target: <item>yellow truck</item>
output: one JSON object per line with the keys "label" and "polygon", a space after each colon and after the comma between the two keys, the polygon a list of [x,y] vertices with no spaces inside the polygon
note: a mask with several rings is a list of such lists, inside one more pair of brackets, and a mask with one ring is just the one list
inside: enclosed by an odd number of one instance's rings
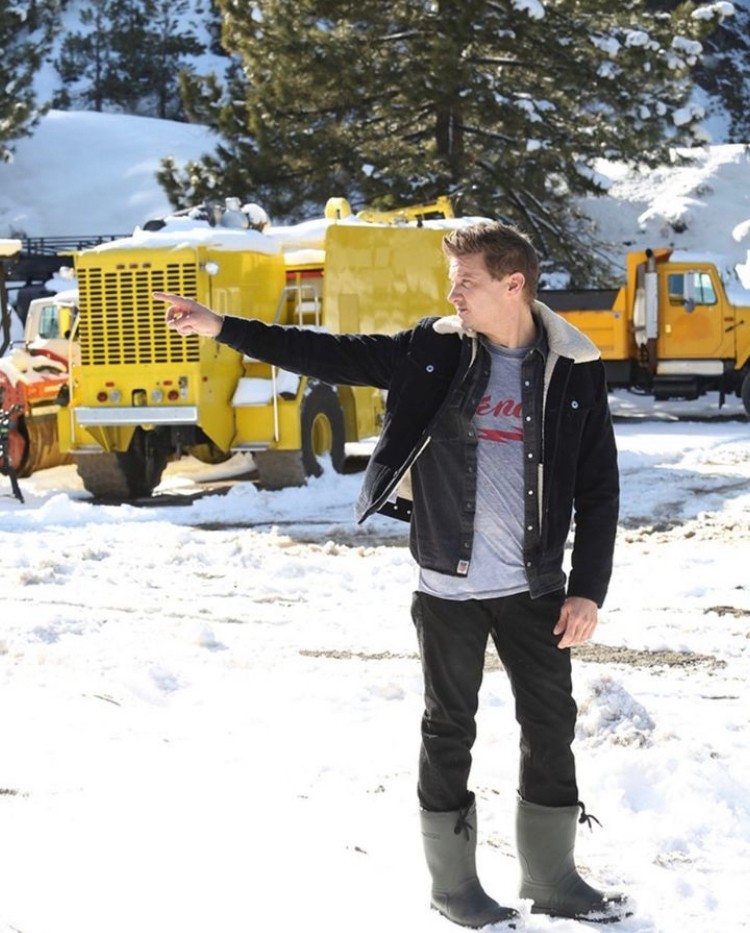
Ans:
{"label": "yellow truck", "polygon": [[750,416],[750,292],[744,290],[732,269],[724,272],[717,261],[709,256],[666,249],[635,251],[627,256],[625,282],[619,289],[587,292],[543,291],[539,297],[589,335],[602,352],[610,388],[624,388],[652,395],[657,399],[695,399],[708,392],[718,392],[720,405],[730,393],[742,398],[745,410]]}
{"label": "yellow truck", "polygon": [[58,418],[59,447],[73,458],[86,489],[98,498],[123,500],[151,495],[168,461],[188,452],[204,462],[221,462],[237,452],[252,452],[262,485],[271,488],[304,484],[306,477],[320,473],[322,455],[329,456],[335,470],[342,470],[346,445],[378,434],[383,411],[382,393],[369,387],[330,386],[274,368],[197,335],[184,339],[164,326],[164,304],[153,299],[156,290],[195,298],[223,313],[248,316],[284,325],[324,328],[331,332],[359,331],[391,333],[410,326],[424,315],[449,311],[447,272],[439,246],[453,215],[447,198],[428,205],[381,213],[367,211],[354,216],[345,199],[331,198],[321,219],[278,231],[257,228],[255,206],[229,202],[221,212],[186,212],[136,230],[133,235],[78,252],[74,257],[78,291],[78,313],[67,390]]}

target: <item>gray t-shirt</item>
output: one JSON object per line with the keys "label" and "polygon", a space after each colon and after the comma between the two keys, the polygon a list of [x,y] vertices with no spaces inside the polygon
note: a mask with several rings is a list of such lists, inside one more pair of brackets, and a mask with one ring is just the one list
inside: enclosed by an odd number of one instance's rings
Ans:
{"label": "gray t-shirt", "polygon": [[484,342],[491,355],[491,371],[485,393],[473,417],[478,439],[477,488],[472,556],[468,574],[464,577],[458,577],[420,568],[417,590],[447,599],[495,598],[525,591],[528,587],[523,558],[524,475],[521,388],[521,366],[530,348],[506,348]]}

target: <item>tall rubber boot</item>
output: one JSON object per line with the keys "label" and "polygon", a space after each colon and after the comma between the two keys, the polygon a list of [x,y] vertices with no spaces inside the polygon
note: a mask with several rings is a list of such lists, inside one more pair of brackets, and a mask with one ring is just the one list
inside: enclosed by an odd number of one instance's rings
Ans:
{"label": "tall rubber boot", "polygon": [[590,820],[581,806],[546,807],[519,800],[516,829],[518,854],[522,874],[520,897],[533,901],[532,913],[544,913],[552,916],[606,923],[617,922],[629,915],[625,905],[626,899],[621,893],[596,891],[579,874],[575,866],[574,852],[577,823]]}
{"label": "tall rubber boot", "polygon": [[484,891],[477,876],[475,860],[477,840],[476,806],[473,794],[470,801],[463,810],[441,812],[421,811],[421,825],[426,859],[432,879],[431,906],[454,923],[467,927],[476,928],[508,920],[508,929],[514,929],[519,914],[513,909],[501,906]]}

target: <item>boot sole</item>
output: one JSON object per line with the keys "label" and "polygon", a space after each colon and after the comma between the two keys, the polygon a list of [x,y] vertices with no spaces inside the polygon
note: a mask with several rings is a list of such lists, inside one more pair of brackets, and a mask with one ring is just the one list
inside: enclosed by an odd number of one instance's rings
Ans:
{"label": "boot sole", "polygon": [[612,924],[620,922],[632,916],[634,912],[630,911],[624,912],[613,915],[580,914],[576,915],[549,910],[532,906],[531,911],[532,914],[543,914],[554,918],[569,919],[585,922],[601,924]]}
{"label": "boot sole", "polygon": [[521,919],[520,914],[516,914],[506,919],[501,918],[489,921],[480,925],[475,925],[464,923],[449,915],[433,904],[430,908],[451,922],[466,929],[473,929],[478,930],[483,929],[489,926],[494,926],[503,923],[508,930],[516,930],[516,921]]}

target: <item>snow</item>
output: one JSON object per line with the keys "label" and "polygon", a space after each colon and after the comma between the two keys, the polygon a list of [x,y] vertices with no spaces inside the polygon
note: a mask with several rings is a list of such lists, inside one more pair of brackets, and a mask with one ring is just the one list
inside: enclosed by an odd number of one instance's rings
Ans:
{"label": "snow", "polygon": [[723,258],[721,265],[736,270],[741,276],[750,262],[746,232],[750,214],[750,154],[744,144],[723,144],[690,151],[675,150],[673,164],[652,170],[633,171],[620,163],[601,161],[594,166],[598,181],[606,188],[607,196],[601,199],[587,198],[582,205],[583,211],[592,221],[598,234],[608,246],[608,253],[617,269],[623,268],[627,251],[666,246],[698,253],[710,252]]}
{"label": "snow", "polygon": [[11,257],[21,250],[23,244],[21,240],[17,239],[12,239],[2,238],[0,241],[0,257]]}
{"label": "snow", "polygon": [[119,250],[138,248],[143,249],[168,249],[175,250],[208,243],[212,248],[223,251],[251,251],[269,254],[280,253],[279,243],[256,230],[219,226],[212,226],[207,222],[188,217],[173,217],[167,219],[163,228],[156,230],[145,230],[139,227],[134,230],[132,235],[103,243],[93,248],[93,252],[115,252]]}
{"label": "snow", "polygon": [[151,217],[158,217],[170,210],[169,200],[153,178],[163,158],[171,155],[180,163],[212,150],[215,144],[212,134],[202,126],[141,117],[89,112],[52,110],[42,118],[33,136],[17,141],[13,162],[0,166],[0,234],[7,230],[15,236],[70,236],[97,234],[128,234]]}
{"label": "snow", "polygon": [[[13,499],[7,479],[0,478],[2,629],[0,633],[0,877],[0,933],[196,933],[400,931],[427,933],[456,929],[428,909],[429,883],[421,849],[415,783],[423,689],[408,606],[415,572],[401,525],[378,516],[359,527],[351,518],[361,476],[327,472],[304,488],[264,493],[248,480],[248,456],[217,468],[186,459],[169,467],[151,505],[95,505],[69,465],[21,479],[25,504]],[[613,583],[593,645],[576,650],[575,691],[580,710],[576,748],[582,800],[603,825],[579,836],[577,859],[589,878],[627,891],[635,901],[635,913],[617,927],[623,933],[733,933],[750,928],[742,898],[750,857],[750,599],[746,561],[750,525],[750,432],[738,400],[659,403],[622,392],[612,396],[624,492]],[[142,118],[51,112],[33,139],[19,141],[14,164],[0,167],[0,236],[128,232],[168,208],[152,176],[162,154],[193,158],[211,146],[203,129]],[[747,262],[750,163],[743,147],[714,145],[691,165],[638,174],[604,162],[596,168],[610,183],[607,200],[585,204],[618,261],[628,248],[666,245],[721,256],[730,268]],[[479,802],[480,873],[491,894],[522,909],[529,933],[576,933],[588,925],[534,915],[517,900],[513,829],[518,737],[506,675],[490,662],[482,690],[472,783]]]}
{"label": "snow", "polygon": [[546,14],[544,5],[538,0],[513,0],[513,8],[528,15],[532,19],[539,20],[544,18]]}
{"label": "snow", "polygon": [[735,11],[735,5],[725,0],[721,0],[721,2],[700,6],[691,12],[691,18],[698,20],[708,20],[715,17],[722,19],[734,15]]}
{"label": "snow", "polygon": [[[446,931],[452,927],[427,909],[429,884],[420,848],[415,781],[422,685],[408,608],[415,571],[400,525],[380,517],[356,527],[351,515],[361,476],[328,472],[305,488],[263,493],[246,479],[195,499],[196,486],[248,468],[247,457],[225,467],[207,467],[186,459],[170,466],[152,507],[94,505],[70,465],[47,470],[21,481],[26,504],[11,498],[6,479],[0,485],[3,612],[0,669],[2,767],[0,771],[0,869],[4,882],[0,929],[59,933],[278,930]],[[591,654],[579,649],[574,688],[580,709],[576,749],[582,798],[604,826],[579,836],[578,859],[595,880],[626,889],[637,900],[636,914],[617,927],[625,933],[701,933],[707,927],[732,933],[749,927],[740,891],[750,856],[750,732],[747,713],[750,599],[744,566],[750,522],[750,434],[736,404],[721,418],[707,401],[688,404],[689,413],[707,420],[677,420],[680,403],[652,403],[620,393],[612,397],[623,480],[623,504],[613,582]],[[479,799],[481,873],[492,894],[528,912],[517,900],[512,828],[518,740],[506,675],[491,663],[483,685],[472,785]],[[586,924],[526,916],[531,933],[584,931]]]}
{"label": "snow", "polygon": [[296,395],[300,380],[299,376],[279,369],[275,382],[270,379],[247,377],[239,378],[232,400],[232,405],[238,407],[268,404],[276,393]]}

